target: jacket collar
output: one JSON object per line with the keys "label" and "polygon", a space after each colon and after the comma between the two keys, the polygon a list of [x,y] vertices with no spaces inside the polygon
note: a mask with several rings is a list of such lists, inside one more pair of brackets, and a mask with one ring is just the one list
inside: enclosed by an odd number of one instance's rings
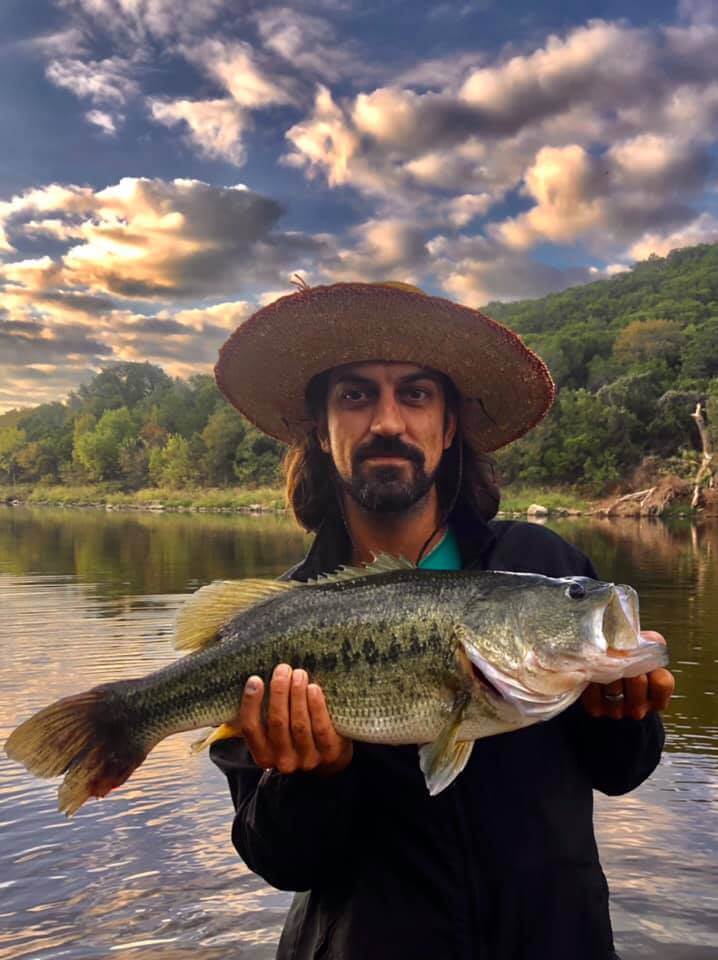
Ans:
{"label": "jacket collar", "polygon": [[[332,512],[325,517],[304,559],[284,574],[281,579],[309,580],[323,573],[332,572],[342,565],[350,562],[352,545],[342,518],[338,513]],[[461,497],[449,516],[449,522],[456,536],[464,568],[482,566],[482,561],[489,551],[496,537],[490,525],[473,510]]]}

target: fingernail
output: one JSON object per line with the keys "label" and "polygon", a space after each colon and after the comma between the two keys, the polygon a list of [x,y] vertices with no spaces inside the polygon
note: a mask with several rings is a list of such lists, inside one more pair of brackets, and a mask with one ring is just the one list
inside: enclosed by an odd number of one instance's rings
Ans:
{"label": "fingernail", "polygon": [[292,681],[294,686],[299,686],[303,684],[306,680],[307,676],[306,672],[302,669],[298,669],[293,671],[293,676]]}
{"label": "fingernail", "polygon": [[259,688],[259,678],[253,676],[248,679],[245,686],[245,691],[250,694],[256,693]]}
{"label": "fingernail", "polygon": [[274,677],[279,678],[288,678],[291,672],[291,668],[285,664],[280,664],[275,668],[274,673]]}

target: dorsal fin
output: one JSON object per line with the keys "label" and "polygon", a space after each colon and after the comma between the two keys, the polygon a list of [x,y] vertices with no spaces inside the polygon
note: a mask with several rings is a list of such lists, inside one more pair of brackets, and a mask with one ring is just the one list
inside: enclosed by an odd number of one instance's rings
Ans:
{"label": "dorsal fin", "polygon": [[410,561],[403,557],[395,557],[385,553],[374,555],[373,563],[361,566],[342,566],[330,574],[323,574],[314,580],[308,581],[308,585],[321,586],[336,582],[372,576],[402,570],[416,570],[416,566]]}
{"label": "dorsal fin", "polygon": [[231,581],[216,581],[199,589],[187,599],[177,614],[173,646],[179,650],[200,650],[214,642],[219,629],[237,613],[260,601],[297,586],[297,582],[254,579]]}

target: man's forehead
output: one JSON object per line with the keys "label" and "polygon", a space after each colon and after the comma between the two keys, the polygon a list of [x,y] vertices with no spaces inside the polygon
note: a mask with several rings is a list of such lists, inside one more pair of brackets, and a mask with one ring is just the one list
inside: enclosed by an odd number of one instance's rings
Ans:
{"label": "man's forehead", "polygon": [[440,379],[441,375],[438,371],[418,364],[398,361],[366,361],[362,362],[346,364],[330,369],[330,384],[353,378],[362,379],[383,379],[398,380],[408,377],[425,376],[431,379]]}

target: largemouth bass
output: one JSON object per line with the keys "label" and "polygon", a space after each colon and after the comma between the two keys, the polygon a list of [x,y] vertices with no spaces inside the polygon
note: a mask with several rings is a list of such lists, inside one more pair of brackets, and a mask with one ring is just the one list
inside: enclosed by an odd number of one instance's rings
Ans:
{"label": "largemouth bass", "polygon": [[232,734],[245,682],[255,673],[267,683],[278,662],[302,668],[322,687],[336,731],[356,740],[387,744],[417,744],[427,787],[433,795],[448,786],[467,764],[475,739],[518,729],[555,716],[575,701],[590,681],[606,683],[646,672],[668,662],[665,647],[639,637],[638,598],[632,588],[579,577],[556,579],[531,574],[426,571],[384,555],[368,567],[346,569],[309,583],[250,580],[213,583],[192,595],[179,612],[174,646],[192,653],[145,677],[101,685],[51,704],[17,727],[5,744],[6,754],[42,778],[66,774],[59,790],[59,809],[71,816],[90,796],[101,797],[125,781],[159,741],[178,732],[210,726],[220,729],[207,740]]}

